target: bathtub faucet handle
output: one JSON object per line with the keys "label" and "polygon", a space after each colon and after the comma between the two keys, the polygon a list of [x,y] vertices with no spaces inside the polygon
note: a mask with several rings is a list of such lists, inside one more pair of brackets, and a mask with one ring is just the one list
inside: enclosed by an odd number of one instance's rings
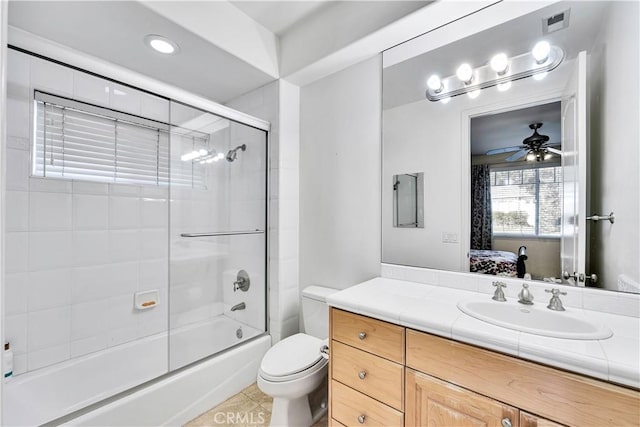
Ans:
{"label": "bathtub faucet handle", "polygon": [[248,291],[250,287],[250,279],[248,273],[244,270],[240,270],[237,275],[236,281],[233,282],[233,289],[235,293],[238,289],[244,292]]}

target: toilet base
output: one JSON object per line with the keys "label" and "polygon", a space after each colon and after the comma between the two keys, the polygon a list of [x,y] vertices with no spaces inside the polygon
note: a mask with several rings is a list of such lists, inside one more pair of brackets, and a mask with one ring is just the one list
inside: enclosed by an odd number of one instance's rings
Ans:
{"label": "toilet base", "polygon": [[307,396],[305,395],[296,399],[274,398],[273,403],[272,415],[270,423],[270,426],[275,427],[291,427],[295,426],[308,427],[312,425],[312,416]]}

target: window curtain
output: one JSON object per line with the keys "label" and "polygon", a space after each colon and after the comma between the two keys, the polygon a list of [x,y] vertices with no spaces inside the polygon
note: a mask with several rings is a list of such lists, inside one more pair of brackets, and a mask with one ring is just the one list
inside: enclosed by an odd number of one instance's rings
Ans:
{"label": "window curtain", "polygon": [[484,164],[482,165],[472,165],[471,172],[471,249],[488,250],[492,250],[492,214],[491,199],[490,170],[489,165]]}

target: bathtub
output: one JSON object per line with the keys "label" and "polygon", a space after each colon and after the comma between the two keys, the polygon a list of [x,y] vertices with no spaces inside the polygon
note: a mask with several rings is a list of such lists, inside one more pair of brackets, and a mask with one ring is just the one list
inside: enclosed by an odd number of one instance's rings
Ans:
{"label": "bathtub", "polygon": [[[4,384],[3,426],[33,426],[57,420],[56,424],[76,425],[139,426],[180,425],[250,385],[255,380],[261,359],[270,345],[270,336],[221,314],[209,321],[182,327],[171,332],[158,334],[17,376]],[[215,353],[219,354],[168,374],[168,367],[184,366],[191,361]],[[242,339],[236,336],[238,329],[242,329]]]}

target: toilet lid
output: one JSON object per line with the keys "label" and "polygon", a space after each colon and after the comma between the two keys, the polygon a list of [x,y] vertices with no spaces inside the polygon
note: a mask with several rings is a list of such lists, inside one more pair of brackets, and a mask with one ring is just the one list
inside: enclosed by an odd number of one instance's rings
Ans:
{"label": "toilet lid", "polygon": [[306,334],[298,333],[279,342],[269,349],[262,360],[260,370],[269,376],[274,377],[279,377],[291,375],[305,370],[314,365],[322,358],[320,351],[324,341]]}

